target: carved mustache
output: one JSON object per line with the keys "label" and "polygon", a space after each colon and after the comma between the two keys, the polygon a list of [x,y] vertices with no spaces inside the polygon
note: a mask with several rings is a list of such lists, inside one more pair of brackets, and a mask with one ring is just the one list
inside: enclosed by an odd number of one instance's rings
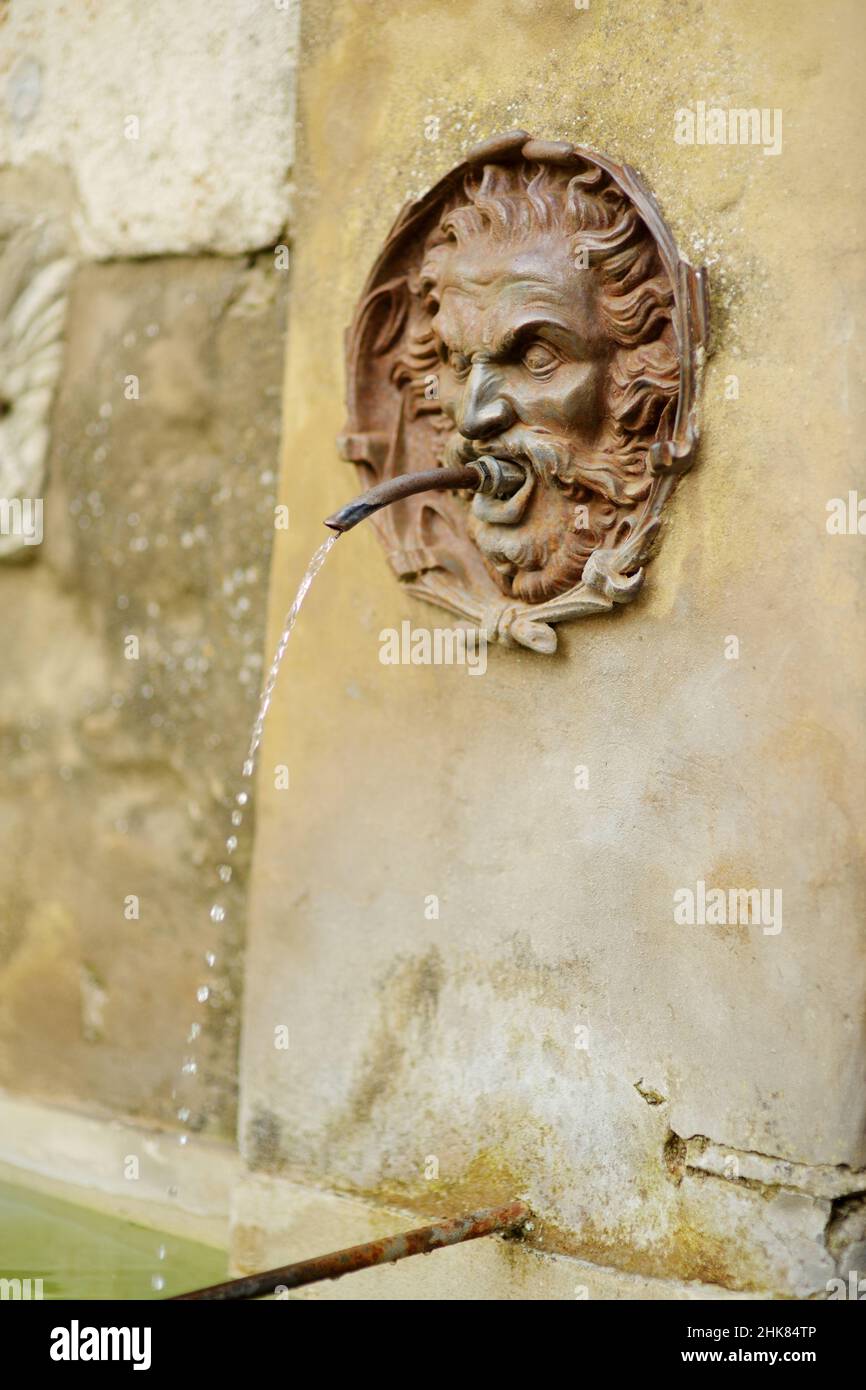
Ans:
{"label": "carved mustache", "polygon": [[528,465],[542,483],[572,494],[583,486],[612,502],[620,504],[635,501],[645,493],[647,485],[642,466],[635,475],[633,460],[629,460],[629,467],[620,455],[600,452],[592,453],[563,437],[513,429],[498,439],[482,441],[469,439],[457,433],[451,435],[445,445],[442,458],[446,466],[469,462],[485,454],[490,454]]}

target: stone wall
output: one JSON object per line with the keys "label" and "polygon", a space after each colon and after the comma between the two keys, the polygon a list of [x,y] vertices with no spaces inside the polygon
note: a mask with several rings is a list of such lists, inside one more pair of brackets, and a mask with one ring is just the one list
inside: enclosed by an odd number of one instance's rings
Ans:
{"label": "stone wall", "polygon": [[[827,502],[856,486],[854,445],[863,426],[850,312],[863,275],[852,256],[861,176],[849,159],[856,114],[850,56],[863,16],[846,1],[792,12],[788,3],[542,4],[527,0],[438,1],[417,12],[370,0],[309,0],[304,9],[300,66],[297,255],[290,319],[286,444],[281,489],[294,523],[275,553],[271,636],[329,512],[358,486],[333,446],[343,422],[342,336],[371,263],[395,215],[481,139],[518,125],[543,138],[576,140],[640,168],[687,255],[710,266],[715,351],[708,368],[701,461],[676,495],[643,597],[620,614],[563,628],[555,658],[493,648],[483,679],[457,668],[379,664],[382,629],[442,626],[443,615],[402,595],[372,534],[346,537],[330,557],[295,637],[265,743],[247,971],[242,1081],[242,1148],[251,1176],[238,1199],[235,1253],[239,1268],[314,1252],[313,1191],[324,1187],[357,1200],[316,1208],[332,1238],[365,1229],[357,1210],[457,1211],[522,1195],[535,1207],[537,1246],[645,1279],[696,1281],[742,1291],[819,1292],[862,1237],[864,1118],[862,891],[862,539],[827,534]],[[676,143],[676,109],[701,102],[782,110],[782,150]],[[673,894],[697,884],[782,889],[783,929],[678,925]],[[503,1252],[496,1290],[516,1293]],[[276,789],[274,766],[290,766],[291,790]],[[589,788],[575,787],[575,765],[589,768]]]}
{"label": "stone wall", "polygon": [[[125,1194],[126,1118],[169,1131],[143,1143],[142,1205],[177,1191],[175,1124],[230,1139],[240,1091],[242,1179],[228,1145],[197,1147],[180,1188],[211,1230],[232,1198],[235,1268],[260,1268],[395,1230],[417,1217],[526,1197],[536,1216],[527,1245],[486,1242],[314,1291],[311,1297],[701,1297],[823,1293],[829,1277],[866,1261],[862,905],[862,537],[827,533],[827,502],[854,489],[864,406],[853,313],[862,293],[855,55],[864,22],[856,0],[644,4],[641,0],[441,0],[403,8],[384,0],[306,0],[299,35],[297,5],[270,0],[66,6],[0,2],[0,498],[44,507],[0,531],[0,835],[0,1161]],[[513,127],[593,146],[644,174],[686,255],[710,268],[714,349],[707,372],[701,458],[674,498],[643,596],[620,614],[563,627],[555,657],[493,647],[483,677],[457,667],[382,665],[380,632],[448,621],[400,591],[373,536],[362,527],[331,554],[292,640],[262,750],[249,913],[247,837],[218,924],[207,915],[264,663],[327,514],[358,489],[334,442],[344,423],[343,336],[367,273],[396,214],[482,139]],[[697,883],[782,890],[782,929],[679,925],[673,894]],[[676,111],[699,102],[782,112],[782,148],[677,144]],[[288,504],[292,529],[274,532],[274,502]]]}
{"label": "stone wall", "polygon": [[[234,1132],[248,841],[216,928],[208,919],[228,816],[262,677],[264,626],[281,413],[293,136],[294,11],[262,2],[71,6],[57,13],[32,0],[14,0],[0,23],[0,443],[0,495],[43,501],[41,545],[0,536],[0,640],[5,658],[0,703],[0,813],[5,867],[0,885],[0,1087],[90,1111],[174,1124],[181,1101],[192,1110],[189,1125],[229,1139]],[[181,1082],[180,1065],[193,1055],[199,1071]]]}

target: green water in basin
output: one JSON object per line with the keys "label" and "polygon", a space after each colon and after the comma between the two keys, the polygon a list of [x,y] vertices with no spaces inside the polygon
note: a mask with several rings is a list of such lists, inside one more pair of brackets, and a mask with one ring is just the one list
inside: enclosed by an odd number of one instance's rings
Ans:
{"label": "green water in basin", "polygon": [[[45,1299],[158,1299],[218,1282],[228,1277],[226,1252],[0,1181],[0,1279],[42,1279]],[[154,1287],[154,1277],[165,1279],[164,1288]],[[166,1251],[163,1259],[158,1258],[161,1246]]]}

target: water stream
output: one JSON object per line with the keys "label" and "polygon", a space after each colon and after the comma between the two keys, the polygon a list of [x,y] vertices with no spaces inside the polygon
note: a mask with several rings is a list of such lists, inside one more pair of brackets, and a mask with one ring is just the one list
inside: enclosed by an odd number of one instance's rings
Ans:
{"label": "water stream", "polygon": [[[242,768],[239,788],[232,798],[228,833],[216,872],[222,886],[230,883],[233,876],[232,857],[237,854],[241,830],[252,803],[253,781],[267,717],[287,647],[305,599],[314,580],[321,570],[329,553],[339,538],[338,533],[331,533],[314,553],[301,580],[285,621],[262,691],[245,758]],[[190,1137],[187,1127],[193,1115],[191,1087],[200,1070],[195,1045],[203,1032],[201,1022],[193,1021],[187,1037],[188,1050],[180,1067],[180,1080],[172,1095],[177,1101],[180,1089],[183,1093],[182,1102],[176,1113],[184,1128],[178,1136],[179,1146],[186,1147]],[[211,905],[208,914],[211,924],[221,925],[226,920],[227,908],[218,897]],[[211,985],[205,981],[196,988],[195,1001],[199,1007],[206,1006],[211,996]],[[204,961],[209,971],[217,966],[217,954],[209,948],[204,954]],[[165,1288],[165,1275],[158,1273],[152,1276],[151,1283],[154,1291]],[[167,1189],[169,1197],[176,1201],[180,1189],[173,1185]],[[156,1256],[161,1262],[165,1260],[166,1248],[160,1244]]]}

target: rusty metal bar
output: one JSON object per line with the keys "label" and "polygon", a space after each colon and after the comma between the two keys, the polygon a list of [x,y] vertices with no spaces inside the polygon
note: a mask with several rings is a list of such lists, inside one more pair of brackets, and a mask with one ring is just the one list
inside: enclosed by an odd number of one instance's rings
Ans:
{"label": "rusty metal bar", "polygon": [[169,1301],[250,1299],[273,1293],[277,1286],[292,1289],[320,1281],[339,1278],[344,1275],[493,1234],[515,1232],[529,1219],[530,1209],[524,1202],[516,1201],[500,1208],[487,1209],[253,1275],[243,1277],[174,1297]]}

